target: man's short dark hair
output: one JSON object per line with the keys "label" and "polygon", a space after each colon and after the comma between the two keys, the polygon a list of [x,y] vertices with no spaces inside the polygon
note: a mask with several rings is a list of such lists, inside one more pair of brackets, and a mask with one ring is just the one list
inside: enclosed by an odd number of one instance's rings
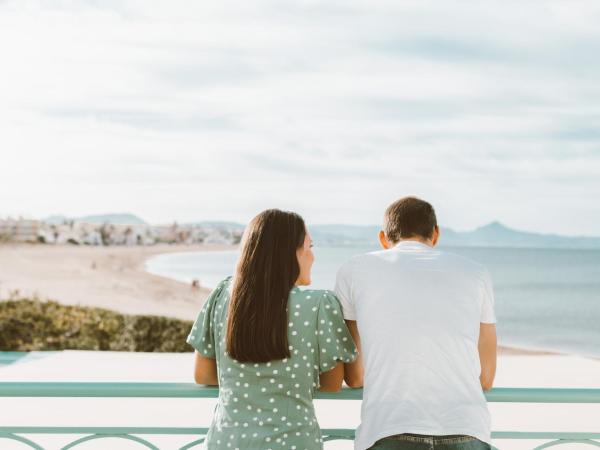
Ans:
{"label": "man's short dark hair", "polygon": [[384,223],[384,231],[388,240],[393,243],[398,243],[401,239],[414,238],[419,238],[430,239],[437,225],[437,221],[434,209],[430,203],[412,196],[402,198],[389,205],[385,212]]}

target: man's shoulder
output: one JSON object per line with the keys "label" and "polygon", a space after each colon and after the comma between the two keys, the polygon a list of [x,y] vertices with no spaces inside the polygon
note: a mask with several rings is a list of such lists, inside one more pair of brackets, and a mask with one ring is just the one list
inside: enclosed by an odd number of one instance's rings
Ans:
{"label": "man's shoulder", "polygon": [[382,259],[383,253],[386,250],[379,250],[370,252],[358,254],[351,257],[343,263],[340,267],[339,271],[342,272],[350,271],[354,268],[372,264],[374,262]]}
{"label": "man's shoulder", "polygon": [[[381,264],[386,265],[399,263],[404,264],[411,264],[412,258],[405,259],[406,255],[388,250],[379,250],[370,252],[354,255],[340,266],[338,273],[344,275],[349,275],[358,269],[362,272],[370,270],[377,270],[381,268]],[[436,248],[431,251],[431,258],[426,259],[433,264],[445,266],[450,269],[459,270],[479,275],[484,274],[488,271],[485,266],[475,260],[451,250]],[[420,259],[419,264],[421,267],[424,261]]]}
{"label": "man's shoulder", "polygon": [[469,271],[473,273],[480,274],[485,273],[487,270],[485,266],[481,263],[475,260],[461,254],[450,251],[444,249],[439,251],[441,259],[446,263],[456,268],[461,268],[465,271]]}

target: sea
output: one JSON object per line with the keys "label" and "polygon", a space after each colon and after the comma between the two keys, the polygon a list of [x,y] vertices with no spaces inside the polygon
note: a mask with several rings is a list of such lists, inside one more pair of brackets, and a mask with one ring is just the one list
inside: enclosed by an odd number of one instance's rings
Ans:
{"label": "sea", "polygon": [[[533,350],[540,350],[573,354],[590,357],[600,357],[600,250],[462,247],[446,247],[441,250],[459,254],[483,264],[489,269],[493,279],[498,336],[501,345]],[[151,273],[189,283],[196,278],[202,286],[213,287],[226,276],[233,274],[238,255],[237,251],[175,253],[158,255],[147,262],[147,270]],[[312,271],[313,284],[308,288],[333,289],[337,269],[345,261],[354,255],[376,250],[375,246],[361,245],[347,246],[314,247],[315,261]]]}

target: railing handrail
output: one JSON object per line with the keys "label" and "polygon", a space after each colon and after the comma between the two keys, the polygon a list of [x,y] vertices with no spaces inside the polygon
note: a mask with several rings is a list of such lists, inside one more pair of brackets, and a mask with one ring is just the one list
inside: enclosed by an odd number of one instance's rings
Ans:
{"label": "railing handrail", "polygon": [[[0,382],[0,397],[102,397],[106,398],[121,397],[154,398],[216,398],[218,394],[218,387],[203,386],[192,383],[120,382]],[[189,450],[203,444],[208,429],[200,427],[105,427],[83,426],[78,427],[60,426],[0,426],[0,440],[6,439],[19,442],[37,450],[45,448],[33,441],[34,437],[25,437],[21,435],[40,435],[51,434],[86,435],[67,444],[62,450],[70,449],[89,441],[98,439],[115,438],[135,441],[150,449],[160,449],[148,440],[147,435],[194,435],[193,440],[183,445],[179,450]],[[600,389],[562,388],[497,388],[485,393],[488,402],[543,403],[600,403]],[[566,444],[579,443],[599,447],[600,432],[531,431],[492,431],[492,439],[551,440],[534,448],[536,450]],[[361,400],[363,390],[346,388],[337,393],[317,392],[314,398],[321,399],[348,400]],[[354,429],[321,429],[323,441],[342,440],[353,440],[355,435]],[[492,446],[494,450],[499,448]]]}
{"label": "railing handrail", "polygon": [[[192,383],[136,382],[0,382],[0,397],[83,397],[136,398],[214,398],[218,397],[218,387],[203,386]],[[485,393],[488,402],[543,403],[600,403],[600,388],[495,388]],[[362,389],[343,388],[340,392],[316,392],[315,399],[354,400],[362,400]]]}

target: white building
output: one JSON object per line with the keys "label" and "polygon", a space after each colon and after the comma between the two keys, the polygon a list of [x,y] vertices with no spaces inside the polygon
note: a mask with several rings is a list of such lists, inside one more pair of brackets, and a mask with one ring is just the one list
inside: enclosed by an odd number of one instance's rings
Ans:
{"label": "white building", "polygon": [[38,242],[38,234],[40,227],[40,222],[36,220],[20,219],[16,220],[12,219],[0,219],[0,240],[3,240],[17,242]]}

